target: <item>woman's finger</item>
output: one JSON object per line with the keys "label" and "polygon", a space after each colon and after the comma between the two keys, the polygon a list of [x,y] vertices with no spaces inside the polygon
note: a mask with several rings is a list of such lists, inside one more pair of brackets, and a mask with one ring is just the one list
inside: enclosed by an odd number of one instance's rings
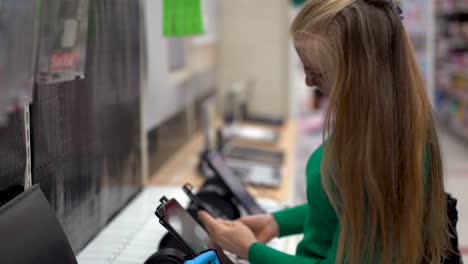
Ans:
{"label": "woman's finger", "polygon": [[202,210],[201,209],[198,213],[199,219],[202,221],[206,228],[208,232],[208,233],[212,234],[217,232],[216,231],[222,228],[223,228],[223,224],[218,222],[218,220],[214,218],[206,212]]}
{"label": "woman's finger", "polygon": [[227,221],[227,220],[226,220],[221,219],[217,221],[221,223],[224,225],[230,226],[231,225],[231,221]]}
{"label": "woman's finger", "polygon": [[240,218],[237,220],[248,226],[256,224],[258,221],[259,220],[255,217],[249,216],[245,216]]}

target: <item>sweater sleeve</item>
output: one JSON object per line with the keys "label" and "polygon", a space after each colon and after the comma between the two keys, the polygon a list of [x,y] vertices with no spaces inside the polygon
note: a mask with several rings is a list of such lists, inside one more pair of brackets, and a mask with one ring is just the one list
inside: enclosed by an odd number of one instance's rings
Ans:
{"label": "sweater sleeve", "polygon": [[254,243],[249,249],[248,255],[250,264],[266,264],[264,263],[273,264],[334,264],[336,257],[337,247],[339,236],[339,228],[337,228],[334,237],[332,245],[328,252],[327,256],[325,259],[314,257],[296,256],[287,254],[274,249],[267,246],[258,242]]}
{"label": "sweater sleeve", "polygon": [[279,237],[283,237],[291,235],[299,234],[303,233],[304,224],[306,216],[308,212],[308,204],[302,204],[304,205],[297,206],[273,213],[273,215],[277,222],[279,226]]}

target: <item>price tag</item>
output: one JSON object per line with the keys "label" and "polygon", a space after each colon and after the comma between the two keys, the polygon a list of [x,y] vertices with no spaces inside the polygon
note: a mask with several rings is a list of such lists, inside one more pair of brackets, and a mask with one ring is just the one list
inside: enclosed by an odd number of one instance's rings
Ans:
{"label": "price tag", "polygon": [[50,70],[53,71],[63,70],[72,69],[76,66],[77,58],[77,53],[76,51],[72,51],[70,52],[58,53],[52,54],[51,59],[51,63]]}

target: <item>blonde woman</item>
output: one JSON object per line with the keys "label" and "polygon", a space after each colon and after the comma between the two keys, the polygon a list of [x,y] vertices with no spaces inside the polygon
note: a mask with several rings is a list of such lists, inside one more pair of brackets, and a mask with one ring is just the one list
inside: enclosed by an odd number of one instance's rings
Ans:
{"label": "blonde woman", "polygon": [[[325,143],[310,158],[306,169],[308,203],[269,215],[243,217],[237,221],[223,221],[214,219],[200,211],[200,217],[205,224],[213,240],[223,248],[249,260],[251,264],[334,263],[401,263],[406,264],[439,263],[448,252],[449,246],[448,221],[444,188],[441,156],[432,112],[410,42],[402,23],[399,9],[389,0],[313,0],[306,3],[292,25],[292,33],[297,51],[304,65],[307,86],[319,86],[322,92],[329,95],[330,103],[326,118]],[[296,255],[289,255],[270,248],[264,244],[275,237],[281,237],[301,233],[305,236],[297,247]]]}

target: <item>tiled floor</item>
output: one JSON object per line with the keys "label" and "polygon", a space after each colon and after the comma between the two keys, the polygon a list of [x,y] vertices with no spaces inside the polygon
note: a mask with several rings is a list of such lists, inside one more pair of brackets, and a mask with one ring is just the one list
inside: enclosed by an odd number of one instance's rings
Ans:
{"label": "tiled floor", "polygon": [[459,237],[460,249],[464,257],[464,262],[468,264],[468,143],[462,141],[447,134],[442,134],[441,141],[444,162],[446,181],[446,190],[458,199],[459,220],[457,228]]}

